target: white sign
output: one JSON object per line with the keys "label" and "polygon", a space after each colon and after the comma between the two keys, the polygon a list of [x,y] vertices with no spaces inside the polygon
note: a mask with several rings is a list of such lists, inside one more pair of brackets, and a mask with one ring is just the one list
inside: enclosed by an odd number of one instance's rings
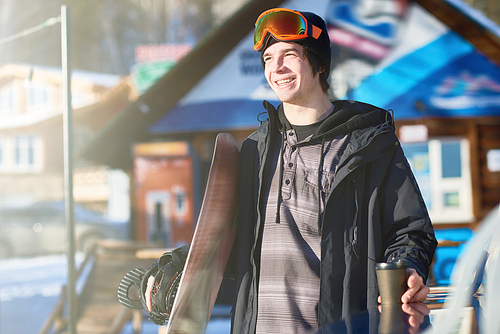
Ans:
{"label": "white sign", "polygon": [[487,164],[488,170],[492,172],[496,172],[500,171],[500,149],[492,149],[487,152]]}
{"label": "white sign", "polygon": [[399,131],[399,137],[400,141],[405,143],[414,142],[424,142],[428,140],[428,130],[426,126],[424,125],[409,125],[407,126],[401,126],[400,130]]}

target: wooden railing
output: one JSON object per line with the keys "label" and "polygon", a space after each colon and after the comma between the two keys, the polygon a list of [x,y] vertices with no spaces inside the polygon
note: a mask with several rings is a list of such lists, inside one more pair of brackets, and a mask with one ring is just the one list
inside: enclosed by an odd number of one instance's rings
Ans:
{"label": "wooden railing", "polygon": [[134,310],[124,307],[121,312],[114,322],[111,329],[108,334],[117,334],[121,333],[126,324],[131,321],[134,333],[141,333],[142,329],[142,322],[143,318],[142,314],[140,310]]}
{"label": "wooden railing", "polygon": [[[67,287],[65,284],[61,289],[61,293],[59,299],[54,308],[40,330],[38,334],[47,334],[53,328],[55,333],[59,333],[65,329],[68,321],[64,313],[64,308],[67,297]],[[79,267],[76,273],[76,281],[78,284],[82,278],[83,280],[82,274],[87,265],[91,266],[90,272],[83,283],[83,287],[80,293],[77,293],[77,312],[82,309],[80,303],[88,288],[89,279],[92,275],[94,268],[96,257],[98,244],[96,243],[86,255]]]}
{"label": "wooden railing", "polygon": [[[77,307],[77,317],[76,321],[79,322],[84,318],[83,311],[92,305],[86,303],[91,298],[93,286],[92,279],[98,274],[100,266],[96,265],[98,261],[98,256],[101,260],[101,253],[111,252],[126,253],[134,254],[134,258],[149,260],[158,258],[165,250],[160,248],[160,245],[150,242],[144,242],[116,240],[99,240],[85,256],[76,273]],[[68,290],[66,286],[61,287],[61,294],[54,308],[38,333],[41,334],[46,334],[50,333],[61,334],[65,332],[67,328],[67,317],[65,309]],[[114,317],[109,329],[108,334],[120,334],[127,323],[131,322],[133,328],[135,333],[141,333],[142,315],[141,310],[132,310],[124,307]]]}

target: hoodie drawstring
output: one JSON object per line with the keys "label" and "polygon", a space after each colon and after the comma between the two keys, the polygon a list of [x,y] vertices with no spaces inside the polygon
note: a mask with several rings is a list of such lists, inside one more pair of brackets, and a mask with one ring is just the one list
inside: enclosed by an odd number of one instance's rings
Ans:
{"label": "hoodie drawstring", "polygon": [[[320,162],[318,168],[317,186],[318,188],[318,215],[317,219],[318,233],[320,236],[322,232],[322,214],[321,210],[322,196],[322,186],[321,179],[324,162],[324,154],[326,138],[324,136],[321,143]],[[281,190],[283,182],[284,153],[285,137],[285,133],[283,130],[281,133],[281,144],[279,158],[279,171],[277,200],[276,213],[275,223],[280,225],[280,207],[282,190]]]}
{"label": "hoodie drawstring", "polygon": [[283,182],[283,175],[284,157],[283,159],[285,140],[285,131],[281,131],[281,144],[279,158],[279,181],[278,187],[276,215],[276,219],[275,223],[280,225],[280,210],[281,194],[281,190]]}

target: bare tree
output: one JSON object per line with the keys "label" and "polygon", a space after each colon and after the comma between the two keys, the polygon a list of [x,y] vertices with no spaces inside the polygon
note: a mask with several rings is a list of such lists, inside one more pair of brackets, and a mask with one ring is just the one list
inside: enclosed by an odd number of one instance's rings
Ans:
{"label": "bare tree", "polygon": [[[43,22],[49,18],[58,16],[63,3],[69,7],[71,24],[70,31],[71,63],[74,68],[114,74],[127,74],[135,61],[135,48],[141,44],[180,43],[189,43],[193,45],[221,22],[214,17],[223,15],[220,11],[225,8],[224,3],[230,3],[233,9],[235,1],[240,5],[250,0],[77,0],[0,0],[0,39],[17,33]],[[34,34],[17,40],[0,47],[0,66],[8,62],[20,62],[59,67],[61,63],[60,54],[60,24],[44,29]],[[214,15],[214,2],[218,9]]]}

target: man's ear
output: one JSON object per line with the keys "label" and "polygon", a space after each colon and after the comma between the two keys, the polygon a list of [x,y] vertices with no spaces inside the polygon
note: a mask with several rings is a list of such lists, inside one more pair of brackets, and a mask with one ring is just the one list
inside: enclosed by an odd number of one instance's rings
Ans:
{"label": "man's ear", "polygon": [[326,66],[322,64],[321,64],[318,71],[318,74],[320,74],[326,71]]}

